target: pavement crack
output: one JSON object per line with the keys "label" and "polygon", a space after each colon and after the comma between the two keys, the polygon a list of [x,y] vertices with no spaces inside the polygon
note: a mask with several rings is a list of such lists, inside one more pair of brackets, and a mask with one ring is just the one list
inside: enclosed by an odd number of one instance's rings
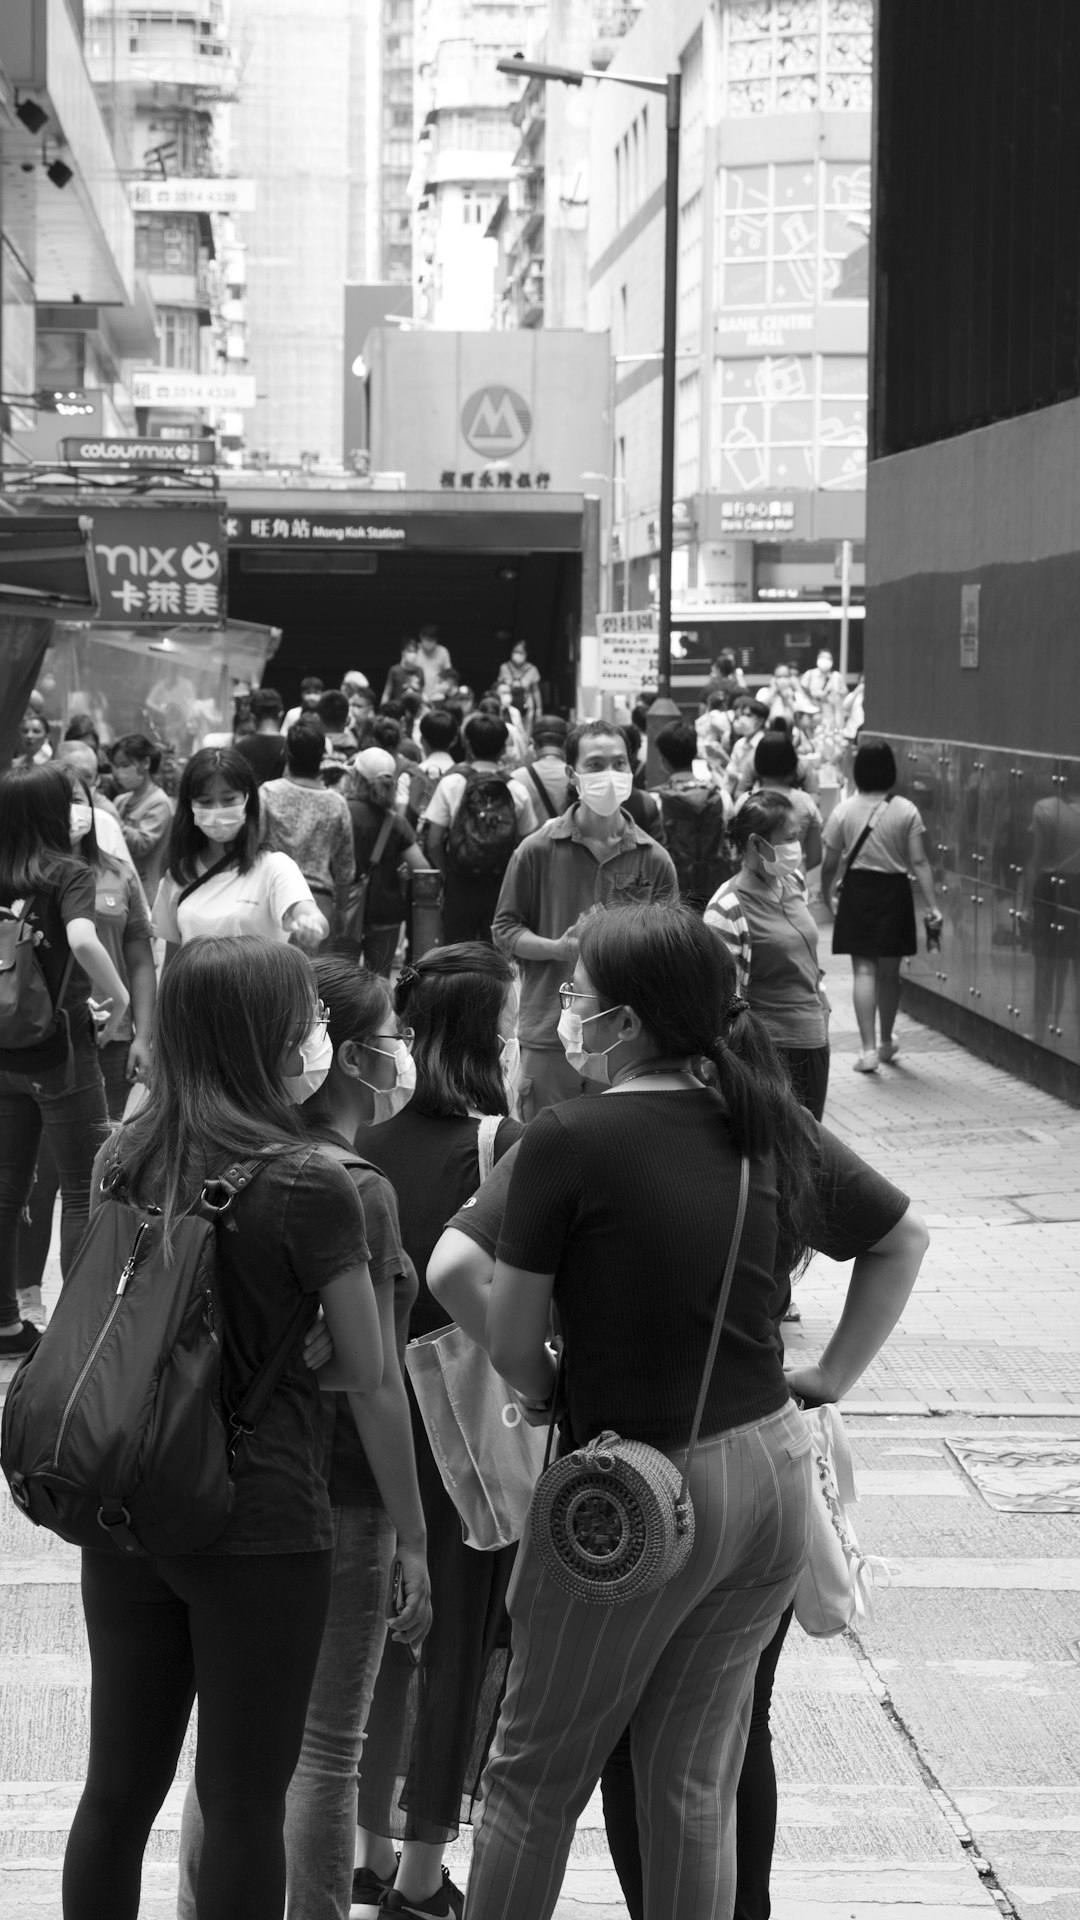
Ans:
{"label": "pavement crack", "polygon": [[1022,1920],[1022,1916],[1001,1884],[992,1863],[986,1858],[975,1835],[961,1811],[921,1751],[914,1733],[897,1706],[886,1682],[856,1630],[847,1629],[844,1636],[869,1688],[889,1722],[904,1744],[928,1791],[956,1838],[965,1856],[971,1863],[982,1884],[990,1894],[1004,1920]]}

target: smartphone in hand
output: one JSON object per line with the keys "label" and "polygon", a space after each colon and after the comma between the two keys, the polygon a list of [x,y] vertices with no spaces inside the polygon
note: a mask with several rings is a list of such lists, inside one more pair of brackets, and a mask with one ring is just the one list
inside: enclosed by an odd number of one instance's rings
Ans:
{"label": "smartphone in hand", "polygon": [[[404,1578],[402,1564],[399,1558],[395,1558],[391,1569],[389,1603],[387,1613],[388,1620],[392,1623],[403,1609],[405,1602]],[[400,1641],[396,1643],[404,1646],[414,1666],[418,1666],[421,1658],[420,1649],[407,1642]]]}

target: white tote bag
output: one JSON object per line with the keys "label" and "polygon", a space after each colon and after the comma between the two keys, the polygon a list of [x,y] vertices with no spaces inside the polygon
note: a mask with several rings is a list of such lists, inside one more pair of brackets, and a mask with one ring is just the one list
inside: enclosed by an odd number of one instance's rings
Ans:
{"label": "white tote bag", "polygon": [[860,1548],[849,1508],[858,1501],[850,1448],[839,1410],[834,1404],[803,1411],[811,1434],[812,1490],[810,1554],[796,1589],[793,1612],[798,1623],[810,1637],[833,1637],[853,1625],[869,1627],[873,1621],[875,1577],[888,1576],[888,1565],[881,1557],[865,1555]]}

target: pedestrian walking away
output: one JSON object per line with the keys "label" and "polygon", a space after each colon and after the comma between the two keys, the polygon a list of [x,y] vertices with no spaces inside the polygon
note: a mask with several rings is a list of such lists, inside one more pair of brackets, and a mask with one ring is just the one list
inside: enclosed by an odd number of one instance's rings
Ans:
{"label": "pedestrian walking away", "polygon": [[677,898],[677,876],[670,856],[622,812],[622,802],[631,790],[632,777],[626,741],[608,721],[588,721],[570,730],[566,744],[566,773],[572,784],[573,802],[562,815],[545,823],[517,849],[507,870],[493,923],[494,940],[521,967],[521,1112],[526,1121],[549,1104],[578,1097],[582,1079],[567,1058],[558,1035],[558,989],[574,962],[581,925],[595,907]]}
{"label": "pedestrian walking away", "polygon": [[304,719],[291,728],[286,736],[287,770],[283,778],[264,782],[260,790],[264,844],[269,849],[285,853],[296,863],[307,882],[317,907],[334,932],[344,921],[354,869],[352,822],[343,794],[325,787],[320,776],[326,736],[319,720]]}
{"label": "pedestrian walking away", "polygon": [[516,846],[537,828],[536,813],[525,781],[507,776],[499,767],[507,746],[508,732],[505,721],[481,712],[469,717],[462,730],[468,763],[463,770],[446,773],[432,794],[424,816],[428,856],[444,875],[443,937],[447,943],[492,939],[492,924],[504,876]]}
{"label": "pedestrian walking away", "polygon": [[853,1064],[857,1072],[873,1072],[896,1059],[899,1049],[892,1033],[899,1004],[901,959],[917,953],[917,934],[909,875],[913,873],[933,925],[941,926],[932,872],[926,853],[924,823],[914,803],[895,793],[897,770],[893,750],[886,741],[860,744],[853,763],[857,794],[837,807],[828,820],[823,837],[822,898],[835,916],[832,952],[851,956],[854,979],[854,1003],[862,1048]]}
{"label": "pedestrian walking away", "polygon": [[159,993],[148,1100],[99,1156],[98,1169],[115,1166],[120,1191],[135,1207],[159,1207],[166,1252],[177,1223],[198,1204],[206,1181],[249,1159],[262,1162],[258,1175],[234,1197],[229,1228],[216,1234],[216,1267],[227,1312],[222,1331],[222,1395],[226,1407],[238,1405],[246,1386],[308,1300],[311,1320],[320,1306],[332,1336],[333,1358],[309,1367],[297,1339],[255,1431],[240,1438],[232,1464],[233,1507],[224,1531],[200,1553],[128,1557],[108,1545],[82,1555],[82,1593],[92,1671],[90,1750],[86,1783],[69,1835],[63,1878],[64,1920],[137,1920],[144,1844],[173,1777],[195,1694],[200,1706],[194,1779],[206,1829],[195,1897],[200,1920],[263,1920],[282,1911],[286,1886],[282,1822],[285,1793],[296,1764],[329,1601],[333,1536],[323,1460],[323,1388],[373,1391],[383,1376],[383,1353],[361,1203],[349,1174],[307,1139],[297,1110],[329,1047],[309,961],[285,944],[245,937],[192,940],[165,971]]}
{"label": "pedestrian walking away", "polygon": [[159,888],[152,915],[153,932],[166,941],[166,965],[180,944],[206,935],[245,934],[299,945],[315,952],[327,936],[328,927],[297,864],[287,854],[263,848],[258,782],[247,761],[233,748],[200,749],[188,762],[181,780],[169,842],[168,867]]}
{"label": "pedestrian walking away", "polygon": [[661,804],[667,849],[675,865],[682,900],[700,912],[733,869],[726,836],[733,805],[725,789],[713,779],[701,779],[694,770],[698,744],[696,730],[686,723],[673,722],[658,731],[655,744],[666,776],[657,796]]}
{"label": "pedestrian walking away", "polygon": [[400,868],[424,869],[427,864],[416,842],[416,833],[395,806],[397,763],[392,753],[371,746],[355,757],[345,789],[353,836],[354,880],[344,931],[362,945],[365,966],[387,977],[394,962],[406,908],[406,894]]}
{"label": "pedestrian walking away", "polygon": [[284,773],[286,761],[286,742],[282,732],[283,702],[279,693],[273,688],[258,688],[250,694],[249,709],[255,730],[241,736],[235,742],[236,750],[250,765],[260,786],[267,779],[278,778]]}
{"label": "pedestrian walking away", "polygon": [[[473,1796],[494,1727],[507,1660],[507,1627],[504,1604],[515,1548],[483,1553],[465,1544],[458,1511],[447,1493],[410,1384],[417,1467],[426,1523],[434,1619],[416,1670],[390,1646],[378,1677],[360,1773],[357,1920],[375,1920],[379,1912],[429,1920],[461,1914],[461,1894],[443,1873],[443,1850],[471,1816]],[[427,1262],[447,1220],[477,1187],[482,1121],[497,1121],[492,1148],[496,1162],[522,1133],[511,1118],[518,989],[514,970],[504,956],[481,942],[435,948],[400,975],[394,995],[398,1019],[411,1027],[416,1089],[405,1108],[363,1136],[364,1152],[386,1173],[398,1193],[404,1242],[420,1278],[420,1292],[409,1323],[413,1340],[448,1326],[450,1318],[425,1286]],[[402,1842],[401,1862],[395,1866],[394,1839]]]}
{"label": "pedestrian walking away", "polygon": [[[410,1414],[403,1383],[403,1357],[411,1307],[418,1291],[415,1271],[402,1246],[395,1193],[387,1178],[361,1157],[365,1133],[399,1082],[399,1043],[386,982],[341,956],[322,956],[313,964],[316,989],[327,1012],[331,1063],[309,1069],[297,1084],[302,1122],[310,1138],[343,1164],[360,1197],[383,1350],[383,1378],[369,1393],[323,1394],[325,1456],[333,1535],[330,1602],[296,1767],[286,1793],[284,1834],[289,1920],[349,1920],[356,1845],[357,1773],[365,1726],[385,1641],[393,1558],[402,1568],[402,1606],[392,1623],[397,1642],[416,1648],[431,1623],[423,1512],[416,1477]],[[185,1803],[181,1834],[178,1920],[196,1920],[195,1894],[203,1843],[202,1811],[192,1782]],[[308,1364],[320,1351],[311,1343]]]}
{"label": "pedestrian walking away", "polygon": [[[757,1658],[777,1633],[805,1557],[809,1502],[808,1436],[780,1367],[775,1323],[788,1286],[774,1283],[812,1243],[819,1167],[810,1122],[793,1102],[765,1031],[733,996],[734,968],[728,953],[689,908],[615,909],[588,922],[562,1014],[566,1045],[597,1060],[605,1098],[559,1106],[536,1120],[517,1150],[485,1316],[490,1359],[538,1418],[551,1408],[556,1369],[546,1344],[553,1299],[566,1345],[567,1423],[574,1446],[610,1429],[682,1461],[715,1305],[723,1250],[732,1239],[741,1154],[750,1157],[750,1195],[733,1287],[691,1477],[696,1536],[686,1565],[661,1589],[616,1607],[573,1599],[546,1571],[526,1526],[509,1598],[514,1643],[507,1691],[488,1773],[466,1909],[469,1920],[546,1920],[554,1911],[575,1822],[624,1729],[629,1728],[640,1825],[645,1920],[719,1920],[734,1909],[735,1799]],[[926,1236],[917,1222],[902,1238],[904,1256],[863,1272],[820,1365],[793,1378],[796,1392],[810,1400],[847,1389],[895,1324],[913,1282]],[[904,1197],[889,1189],[885,1218],[906,1217]],[[705,1058],[718,1084],[704,1087],[691,1068]],[[656,1274],[675,1275],[658,1294]]]}

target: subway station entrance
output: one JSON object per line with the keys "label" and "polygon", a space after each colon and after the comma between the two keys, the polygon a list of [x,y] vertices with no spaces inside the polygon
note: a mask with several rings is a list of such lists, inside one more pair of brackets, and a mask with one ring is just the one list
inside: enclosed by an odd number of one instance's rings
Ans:
{"label": "subway station entrance", "polygon": [[317,674],[331,687],[352,667],[365,673],[377,697],[405,638],[434,621],[462,681],[479,693],[493,682],[509,645],[501,634],[524,640],[542,677],[545,703],[564,707],[574,703],[580,633],[595,613],[598,578],[598,503],[581,495],[559,494],[470,498],[448,493],[255,487],[230,483],[227,489],[228,601],[230,617],[280,627],[283,637],[267,676],[291,705],[305,674]]}

